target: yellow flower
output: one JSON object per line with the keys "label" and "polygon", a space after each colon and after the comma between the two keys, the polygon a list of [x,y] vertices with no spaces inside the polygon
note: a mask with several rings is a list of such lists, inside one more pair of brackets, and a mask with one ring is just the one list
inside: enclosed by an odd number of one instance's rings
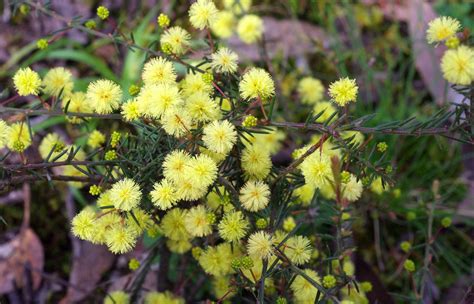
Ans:
{"label": "yellow flower", "polygon": [[209,213],[203,205],[199,205],[192,208],[187,211],[184,222],[185,223],[185,227],[190,235],[197,237],[203,237],[208,235],[212,233],[212,225],[213,223],[212,218],[212,214]]}
{"label": "yellow flower", "polygon": [[162,13],[158,16],[157,21],[158,25],[163,28],[168,27],[170,23],[170,21],[169,17],[165,14]]}
{"label": "yellow flower", "polygon": [[260,180],[265,178],[270,172],[272,166],[272,162],[270,157],[270,153],[266,150],[261,149],[259,145],[253,145],[248,147],[242,152],[241,163],[242,168],[246,177],[250,179],[256,179]]}
{"label": "yellow flower", "polygon": [[104,20],[108,18],[109,16],[109,10],[104,6],[99,6],[97,9],[97,15],[100,19]]}
{"label": "yellow flower", "polygon": [[228,243],[224,243],[214,247],[209,247],[200,255],[198,259],[199,263],[206,273],[219,277],[232,273],[231,262],[235,255],[232,251],[231,245]]}
{"label": "yellow flower", "polygon": [[437,18],[433,20],[428,24],[427,35],[427,39],[428,43],[432,44],[433,43],[442,41],[454,35],[461,29],[461,25],[457,19],[450,17],[443,16]]}
{"label": "yellow flower", "polygon": [[117,254],[122,254],[131,251],[134,247],[136,243],[136,237],[132,230],[127,228],[127,227],[120,224],[117,224],[110,229],[105,236],[106,243],[108,248],[112,253]]}
{"label": "yellow flower", "polygon": [[167,291],[163,292],[148,292],[145,296],[144,303],[147,304],[185,304],[185,302],[183,298],[175,296],[171,292]]}
{"label": "yellow flower", "polygon": [[223,47],[216,52],[211,55],[211,66],[216,72],[221,73],[233,73],[237,71],[238,65],[237,63],[238,59],[238,55],[234,52],[227,48]]}
{"label": "yellow flower", "polygon": [[140,92],[136,99],[138,104],[139,111],[142,115],[153,118],[160,118],[167,110],[180,105],[183,101],[179,90],[177,86],[173,84],[159,84],[155,85],[148,85],[143,88]]}
{"label": "yellow flower", "polygon": [[286,232],[290,232],[296,227],[296,223],[295,219],[291,216],[289,216],[285,218],[283,222],[282,227]]}
{"label": "yellow flower", "polygon": [[50,70],[45,76],[43,80],[44,92],[52,96],[58,97],[61,92],[61,96],[66,96],[71,93],[74,85],[72,79],[72,75],[70,71],[62,67],[58,67]]}
{"label": "yellow flower", "polygon": [[217,176],[217,164],[209,156],[202,154],[192,157],[186,164],[185,171],[185,178],[192,181],[196,187],[206,188],[210,185],[216,180]]}
{"label": "yellow flower", "polygon": [[261,181],[248,181],[242,188],[240,191],[239,201],[241,202],[243,208],[247,210],[255,212],[264,209],[268,205],[270,196],[270,190],[267,184],[266,184]]}
{"label": "yellow flower", "polygon": [[96,217],[96,213],[94,211],[91,207],[86,207],[72,219],[72,233],[79,238],[85,240],[91,240],[96,230],[96,225],[95,221]]}
{"label": "yellow flower", "polygon": [[136,98],[134,98],[122,104],[121,114],[124,120],[130,122],[136,120],[140,117],[139,104]]}
{"label": "yellow flower", "polygon": [[169,61],[161,57],[157,57],[159,58],[154,58],[148,61],[144,66],[142,74],[142,78],[145,85],[158,84],[174,84],[177,76],[172,63]]}
{"label": "yellow flower", "polygon": [[32,140],[31,139],[29,130],[27,125],[23,122],[19,122],[12,125],[7,129],[8,133],[6,137],[7,139],[6,145],[10,150],[18,152],[22,152],[31,145]]}
{"label": "yellow flower", "polygon": [[250,8],[252,4],[252,0],[223,0],[223,4],[226,9],[232,10],[233,13],[239,15],[243,13],[243,12],[247,12]]}
{"label": "yellow flower", "polygon": [[300,168],[307,184],[311,184],[315,187],[320,187],[327,183],[327,178],[332,179],[331,159],[324,153],[319,152],[321,151],[316,151],[316,152],[307,157],[301,164]]}
{"label": "yellow flower", "polygon": [[163,170],[165,178],[175,183],[175,184],[179,184],[183,178],[185,170],[188,166],[186,165],[191,161],[191,157],[186,151],[180,150],[175,150],[168,154],[165,158],[163,165]]}
{"label": "yellow flower", "polygon": [[183,254],[190,250],[192,247],[192,243],[187,239],[180,240],[176,240],[168,239],[166,242],[166,244],[170,250],[170,251],[174,253]]}
{"label": "yellow flower", "polygon": [[39,94],[41,83],[41,79],[39,75],[28,67],[24,68],[18,70],[15,74],[13,78],[14,85],[17,91],[20,96],[37,95]]}
{"label": "yellow flower", "polygon": [[90,83],[87,89],[86,97],[93,111],[100,114],[107,114],[112,112],[116,109],[118,109],[122,98],[122,91],[120,87],[112,81],[103,79]]}
{"label": "yellow flower", "polygon": [[220,276],[218,277],[214,277],[212,280],[213,293],[217,299],[224,298],[227,300],[230,299],[235,296],[236,292],[232,285],[231,281],[229,276]]}
{"label": "yellow flower", "polygon": [[172,53],[178,55],[182,55],[190,45],[190,41],[191,37],[189,33],[185,30],[178,26],[169,28],[161,37],[160,42],[162,49],[164,45],[169,45],[170,49]]}
{"label": "yellow flower", "polygon": [[97,130],[95,130],[91,132],[88,138],[87,143],[92,149],[95,149],[99,147],[104,144],[106,139],[104,134]]}
{"label": "yellow flower", "polygon": [[2,149],[6,144],[8,140],[9,127],[4,120],[0,120],[0,149]]}
{"label": "yellow flower", "polygon": [[322,100],[324,95],[324,87],[320,80],[316,79],[312,77],[306,77],[301,79],[298,84],[297,91],[303,103],[308,104],[314,104]]}
{"label": "yellow flower", "polygon": [[129,304],[130,302],[130,296],[126,293],[123,291],[114,291],[104,297],[104,304]]}
{"label": "yellow flower", "polygon": [[296,265],[301,265],[306,263],[310,260],[312,252],[310,241],[307,237],[301,236],[294,236],[289,238],[283,246],[284,252],[290,260],[290,261]]}
{"label": "yellow flower", "polygon": [[264,70],[260,68],[252,68],[247,72],[245,73],[242,79],[239,84],[239,88],[240,94],[243,99],[247,99],[260,98],[264,102],[268,101],[275,94],[275,90],[274,83],[269,73]]}
{"label": "yellow flower", "polygon": [[354,79],[350,79],[346,77],[347,78],[342,78],[332,83],[329,88],[329,94],[333,101],[340,106],[344,106],[350,102],[355,102],[357,97],[358,91],[358,87]]}
{"label": "yellow flower", "polygon": [[[316,122],[321,123],[325,123],[337,110],[335,106],[330,102],[326,101],[319,101],[314,105],[313,110],[314,115],[316,115],[322,113],[316,120]],[[337,119],[337,115],[330,120],[333,121]]]}
{"label": "yellow flower", "polygon": [[186,100],[186,109],[189,114],[194,122],[206,122],[217,119],[221,117],[221,113],[220,109],[219,104],[206,93],[201,92],[197,92],[189,96]]}
{"label": "yellow flower", "polygon": [[127,228],[134,236],[135,237],[139,237],[146,230],[152,226],[153,222],[149,214],[147,213],[143,210],[139,208],[135,208],[130,211],[130,213],[133,213],[133,216],[129,215],[126,219],[125,223]]}
{"label": "yellow flower", "polygon": [[196,28],[201,30],[209,26],[216,20],[218,11],[213,1],[209,0],[198,0],[191,5],[189,12],[190,21],[192,25]]}
{"label": "yellow flower", "polygon": [[[291,285],[290,288],[293,292],[295,299],[295,303],[314,303],[318,289],[313,285],[305,278],[298,274],[295,279]],[[320,279],[316,272],[310,269],[305,269],[304,272],[305,274],[318,283],[320,283]]]}
{"label": "yellow flower", "polygon": [[180,83],[182,91],[182,96],[189,97],[197,93],[209,96],[212,93],[213,89],[212,83],[205,82],[201,73],[194,74],[189,72],[184,79]]}
{"label": "yellow flower", "polygon": [[271,235],[263,231],[258,231],[251,235],[248,240],[247,246],[247,250],[250,257],[258,259],[268,259],[273,253],[273,239]]}
{"label": "yellow flower", "polygon": [[[53,161],[60,154],[65,150],[66,146],[64,142],[57,133],[50,133],[44,137],[41,142],[38,148],[39,151],[42,158],[45,160],[49,157],[49,161]],[[67,154],[62,154],[65,155]]]}
{"label": "yellow flower", "polygon": [[441,68],[444,78],[448,81],[455,84],[464,85],[469,85],[474,79],[474,49],[463,45],[462,45],[455,49],[451,49],[446,51],[443,56],[441,60]]}
{"label": "yellow flower", "polygon": [[256,42],[261,39],[263,32],[263,22],[260,17],[256,15],[249,14],[241,18],[237,26],[237,32],[239,37],[244,43],[251,44]]}
{"label": "yellow flower", "polygon": [[176,192],[176,188],[168,180],[164,179],[159,183],[155,183],[153,189],[150,193],[151,199],[155,206],[162,210],[166,210],[172,207],[176,204],[178,196]]}
{"label": "yellow flower", "polygon": [[138,206],[141,200],[142,194],[140,187],[133,180],[129,178],[125,178],[115,183],[110,190],[110,198],[113,203],[115,208],[125,211],[129,211]]}
{"label": "yellow flower", "polygon": [[352,174],[351,173],[350,178],[348,183],[342,185],[342,194],[343,198],[350,202],[353,202],[359,199],[361,195],[363,190],[363,186],[361,180],[358,181],[356,177]]}
{"label": "yellow flower", "polygon": [[217,37],[225,39],[231,37],[233,33],[233,28],[235,27],[236,21],[234,16],[231,12],[227,11],[220,11],[217,15],[215,20],[211,25],[211,29],[212,31]]}
{"label": "yellow flower", "polygon": [[237,140],[237,131],[235,130],[235,126],[226,120],[221,121],[215,121],[209,124],[204,128],[202,140],[203,140],[205,146],[210,150],[217,153],[223,154],[227,154],[231,151]]}
{"label": "yellow flower", "polygon": [[246,234],[249,227],[249,222],[240,211],[235,211],[237,212],[226,213],[223,218],[220,222],[218,226],[219,235],[226,241],[230,242],[234,242],[238,241],[243,238]]}
{"label": "yellow flower", "polygon": [[188,133],[192,125],[192,119],[188,112],[184,109],[180,108],[171,108],[165,112],[160,121],[166,133],[172,136],[179,138],[183,136]]}
{"label": "yellow flower", "polygon": [[192,238],[187,231],[185,227],[185,211],[178,208],[174,208],[167,212],[163,218],[160,226],[165,236],[173,240],[184,240]]}
{"label": "yellow flower", "polygon": [[375,193],[379,195],[388,190],[389,190],[389,187],[387,183],[382,183],[382,181],[381,177],[378,177],[374,180],[373,180],[370,186],[370,190]]}
{"label": "yellow flower", "polygon": [[[76,113],[91,113],[92,111],[90,104],[87,101],[86,94],[82,92],[74,92],[65,96],[62,102],[62,107],[65,111],[67,105],[67,112]],[[73,124],[77,124],[83,122],[84,120],[83,118],[71,116],[67,116],[67,120]]]}

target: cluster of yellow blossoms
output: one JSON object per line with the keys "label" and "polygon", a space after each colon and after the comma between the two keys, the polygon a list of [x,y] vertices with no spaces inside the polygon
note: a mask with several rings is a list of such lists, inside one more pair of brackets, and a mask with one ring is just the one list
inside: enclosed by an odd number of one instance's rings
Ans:
{"label": "cluster of yellow blossoms", "polygon": [[[165,154],[158,180],[153,180],[150,188],[145,182],[125,176],[118,168],[112,177],[118,180],[104,190],[98,185],[90,191],[95,195],[100,194],[95,205],[84,208],[72,221],[72,232],[78,237],[96,244],[105,244],[113,253],[120,254],[131,251],[145,231],[151,236],[163,235],[170,251],[179,255],[190,251],[206,273],[212,276],[215,295],[230,297],[235,293],[230,276],[238,272],[255,284],[261,279],[263,263],[280,264],[278,254],[283,254],[295,265],[307,267],[302,271],[313,280],[330,288],[337,283],[333,276],[319,277],[309,263],[318,257],[314,240],[302,235],[288,235],[296,226],[295,219],[289,216],[283,221],[281,229],[267,230],[268,211],[272,205],[272,182],[275,170],[271,157],[280,150],[286,134],[268,126],[264,133],[252,132],[259,122],[256,117],[247,113],[231,113],[237,104],[270,104],[275,95],[275,86],[271,75],[262,68],[251,68],[239,74],[238,55],[227,47],[220,47],[210,53],[208,65],[191,65],[187,75],[179,74],[173,62],[164,57],[151,58],[145,63],[141,73],[141,85],[134,88],[132,97],[125,101],[121,86],[111,80],[100,79],[90,83],[86,92],[74,91],[73,73],[62,67],[52,69],[42,78],[30,68],[20,69],[12,79],[19,96],[41,95],[60,99],[64,111],[79,113],[109,114],[119,111],[126,123],[141,121],[163,130],[170,138],[184,144],[192,138],[196,145],[183,144]],[[293,152],[293,158],[298,159],[320,141],[321,147],[303,160],[298,168],[306,183],[294,191],[292,201],[307,207],[318,190],[325,198],[333,200],[338,196],[345,204],[357,201],[361,197],[364,186],[357,176],[347,171],[335,172],[333,163],[343,161],[342,150],[335,148],[335,143],[315,135],[309,143]],[[218,37],[227,38],[236,32],[244,43],[254,43],[262,39],[263,21],[256,15],[249,14],[251,0],[225,0],[221,12],[211,0],[198,0],[190,6],[189,19],[192,26],[200,30],[209,30]],[[358,88],[355,79],[343,78],[330,84],[327,94],[331,101],[325,101],[325,88],[320,80],[306,76],[298,82],[297,91],[302,103],[312,105],[314,113],[321,113],[316,122],[325,122],[331,117],[336,118],[338,107],[345,107],[357,100]],[[443,73],[450,82],[467,85],[474,77],[473,49],[460,45],[447,51],[442,62]],[[83,161],[87,159],[85,151],[61,139],[58,134],[51,133],[44,136],[38,150],[45,161]],[[157,20],[164,31],[159,43],[165,54],[176,56],[186,54],[191,47],[191,35],[182,27],[172,26],[166,16],[161,15]],[[7,146],[11,151],[23,152],[32,142],[31,133],[25,122],[8,124],[0,120],[0,147]],[[431,23],[427,38],[431,42],[448,41],[456,34],[460,25],[447,18]],[[297,303],[313,303],[318,289],[299,274],[290,285]],[[214,76],[238,79],[238,100],[229,100],[220,90]],[[145,303],[185,303],[170,293],[150,292],[145,297]],[[96,130],[89,135],[86,141],[90,150],[104,149],[109,137]],[[120,290],[107,296],[105,303],[128,303],[130,297]],[[365,139],[359,132],[345,131],[340,136],[360,146]],[[83,166],[64,166],[62,175],[81,176],[87,169]],[[226,181],[224,176],[232,170],[238,170],[243,183]],[[381,179],[376,179],[370,187],[373,192],[381,194],[384,190]],[[348,266],[340,271],[352,276],[350,261],[344,261]],[[110,146],[115,147],[120,138],[110,136]],[[70,123],[81,123],[82,119],[68,117]],[[268,277],[266,283],[271,291],[274,282]],[[235,160],[231,169],[227,164],[230,158]],[[212,242],[202,241],[212,235]],[[109,158],[117,157],[112,149]],[[340,190],[335,188],[341,178]],[[209,244],[202,248],[195,244]]]}
{"label": "cluster of yellow blossoms", "polygon": [[445,52],[441,60],[441,70],[445,79],[451,83],[459,85],[470,85],[474,80],[474,50],[472,47],[462,44],[457,34],[461,29],[461,25],[459,21],[451,17],[444,16],[434,19],[429,23],[427,31],[427,40],[430,44],[443,42],[449,48]]}

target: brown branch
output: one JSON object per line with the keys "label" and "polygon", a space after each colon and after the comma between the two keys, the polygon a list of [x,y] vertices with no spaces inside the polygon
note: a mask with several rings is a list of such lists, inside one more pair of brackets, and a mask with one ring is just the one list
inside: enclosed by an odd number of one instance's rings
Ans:
{"label": "brown branch", "polygon": [[90,176],[72,176],[58,175],[40,174],[35,175],[28,175],[14,176],[0,181],[0,189],[4,189],[6,186],[20,184],[27,182],[35,182],[43,180],[50,180],[78,182],[95,183],[99,182],[103,180],[103,176],[96,175]]}
{"label": "brown branch", "polygon": [[113,119],[122,119],[122,116],[119,114],[106,114],[108,115],[93,113],[88,113],[68,112],[66,113],[61,111],[39,110],[26,109],[18,108],[4,107],[0,107],[0,113],[21,113],[27,116],[37,116],[41,115],[56,116],[82,117],[87,118]]}

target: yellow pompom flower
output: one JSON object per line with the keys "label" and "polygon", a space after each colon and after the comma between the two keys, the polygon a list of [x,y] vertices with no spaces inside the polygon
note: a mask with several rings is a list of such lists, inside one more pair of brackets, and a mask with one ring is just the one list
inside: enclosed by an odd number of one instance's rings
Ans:
{"label": "yellow pompom flower", "polygon": [[17,91],[18,95],[23,96],[34,95],[38,95],[40,90],[41,83],[41,79],[39,75],[28,67],[24,68],[18,70],[15,74],[13,78],[14,85]]}
{"label": "yellow pompom flower", "polygon": [[433,43],[442,41],[454,35],[461,29],[461,25],[457,19],[450,17],[443,16],[435,19],[429,22],[428,27],[426,34],[427,34],[427,39],[428,43],[432,44]]}
{"label": "yellow pompom flower", "polygon": [[147,213],[143,210],[139,208],[135,208],[130,211],[133,215],[135,217],[129,216],[127,216],[126,221],[125,221],[127,229],[136,237],[138,237],[143,234],[143,232],[152,226],[153,222],[149,214]]}
{"label": "yellow pompom flower", "polygon": [[96,215],[95,211],[90,207],[86,207],[72,219],[72,233],[77,237],[84,240],[91,240],[96,232],[96,222],[95,224]]}
{"label": "yellow pompom flower", "polygon": [[[318,290],[315,286],[311,284],[308,280],[300,275],[298,275],[293,282],[290,287],[293,292],[295,299],[295,303],[312,303],[315,301]],[[320,283],[320,278],[315,271],[309,269],[305,269],[304,272],[305,274],[318,283]]]}
{"label": "yellow pompom flower", "polygon": [[343,198],[350,202],[353,202],[359,199],[361,195],[363,190],[363,186],[361,180],[357,180],[356,176],[355,176],[351,174],[348,182],[342,185],[342,194]]}
{"label": "yellow pompom flower", "polygon": [[192,4],[189,10],[189,19],[191,24],[196,28],[201,30],[205,28],[210,26],[217,18],[218,11],[213,1],[209,0],[198,0]]}
{"label": "yellow pompom flower", "polygon": [[241,163],[242,168],[246,177],[250,179],[255,179],[260,180],[266,178],[270,172],[272,165],[270,154],[267,150],[263,150],[257,145],[253,145],[248,147],[242,152]]}
{"label": "yellow pompom flower", "polygon": [[[82,92],[74,92],[65,96],[62,102],[62,107],[65,111],[67,105],[67,112],[76,113],[91,113],[92,111],[90,104],[87,101],[86,94]],[[66,116],[67,120],[71,123],[76,124],[80,123],[85,120],[79,117],[70,116]]]}
{"label": "yellow pompom flower", "polygon": [[[328,121],[328,120],[337,110],[335,106],[330,102],[326,101],[319,101],[314,105],[313,110],[314,115],[316,115],[320,113],[322,113],[316,120],[316,122],[321,123]],[[331,121],[333,121],[337,119],[337,115],[333,117]]]}
{"label": "yellow pompom flower", "polygon": [[233,270],[231,266],[231,262],[235,255],[232,251],[232,249],[229,243],[224,243],[217,246],[209,247],[200,255],[198,259],[199,263],[206,273],[213,275],[217,277],[224,276],[228,274],[232,273]]}
{"label": "yellow pompom flower", "polygon": [[241,211],[237,211],[229,213],[226,213],[223,218],[219,223],[218,228],[219,234],[225,241],[232,242],[236,242],[245,237],[249,227],[249,223]]}
{"label": "yellow pompom flower", "polygon": [[281,150],[282,142],[286,137],[286,134],[282,131],[275,128],[269,128],[264,131],[267,133],[259,133],[253,134],[253,138],[250,138],[249,141],[252,142],[253,146],[258,147],[262,151],[266,153],[274,154]]}
{"label": "yellow pompom flower", "polygon": [[58,97],[60,93],[65,96],[71,93],[74,85],[72,79],[72,75],[70,71],[62,67],[58,67],[52,69],[48,71],[43,80],[44,92],[52,96]]}
{"label": "yellow pompom flower", "polygon": [[139,104],[136,98],[134,98],[122,104],[121,109],[121,114],[122,116],[125,121],[130,122],[138,119],[140,116]]}
{"label": "yellow pompom flower", "polygon": [[164,179],[159,183],[155,183],[153,189],[150,193],[151,199],[154,205],[160,209],[165,210],[169,209],[175,205],[177,201],[177,196],[176,189],[173,184],[168,181],[169,180]]}
{"label": "yellow pompom flower", "polygon": [[332,83],[329,88],[329,94],[333,101],[341,107],[345,105],[350,102],[355,102],[357,97],[358,91],[358,87],[354,79],[350,79],[346,77],[347,78],[342,78]]}
{"label": "yellow pompom flower", "polygon": [[245,73],[242,79],[239,84],[240,96],[244,99],[253,99],[260,98],[262,102],[267,102],[275,93],[275,88],[274,83],[269,73],[264,70],[260,68],[252,68],[247,72]]}
{"label": "yellow pompom flower", "polygon": [[273,237],[269,234],[263,231],[258,231],[251,235],[248,240],[247,245],[247,251],[250,257],[260,259],[268,259],[273,253]]}
{"label": "yellow pompom flower", "polygon": [[208,94],[201,92],[197,92],[189,96],[186,100],[186,109],[189,114],[194,122],[206,122],[211,121],[217,119],[221,117],[221,113],[219,105],[216,100],[211,98]]}
{"label": "yellow pompom flower", "polygon": [[220,11],[217,15],[215,20],[210,26],[212,31],[217,37],[225,39],[231,37],[233,33],[233,30],[236,24],[236,21],[234,16],[235,15],[228,11]]}
{"label": "yellow pompom flower", "polygon": [[256,42],[261,39],[264,30],[263,21],[258,15],[248,14],[241,18],[237,26],[237,33],[239,37],[244,43],[251,44]]}
{"label": "yellow pompom flower", "polygon": [[213,223],[211,215],[202,204],[197,206],[192,208],[187,211],[185,217],[184,224],[185,222],[185,227],[190,235],[197,237],[203,237],[208,235],[212,233],[212,225]]}
{"label": "yellow pompom flower", "polygon": [[27,124],[21,122],[17,122],[9,127],[7,130],[8,132],[6,137],[7,139],[6,146],[11,150],[17,152],[22,152],[28,148],[31,144],[32,140],[31,139],[29,130]]}
{"label": "yellow pompom flower", "polygon": [[219,299],[225,297],[226,300],[230,299],[235,296],[236,292],[232,285],[231,280],[229,276],[219,276],[221,277],[216,277],[212,278],[212,282],[213,292],[214,296]]}
{"label": "yellow pompom flower", "polygon": [[182,95],[185,97],[189,97],[197,93],[204,94],[209,96],[212,92],[213,88],[212,83],[205,82],[201,74],[197,73],[198,74],[188,73],[184,79],[180,83],[182,91]]}
{"label": "yellow pompom flower", "polygon": [[162,116],[160,121],[166,133],[169,135],[179,138],[183,136],[188,133],[192,125],[192,119],[188,112],[184,109],[180,108],[171,108],[166,111]]}
{"label": "yellow pompom flower", "polygon": [[90,133],[90,134],[87,141],[87,145],[94,149],[98,148],[104,144],[106,139],[104,134],[97,130],[95,130]]}
{"label": "yellow pompom flower", "polygon": [[117,254],[121,254],[126,253],[132,250],[136,243],[136,236],[134,232],[130,229],[123,225],[117,224],[110,229],[105,236],[106,244],[108,248],[112,253]]}
{"label": "yellow pompom flower", "polygon": [[114,291],[104,297],[104,304],[129,304],[130,302],[130,296],[126,293],[123,291]]}
{"label": "yellow pompom flower", "polygon": [[209,124],[204,128],[202,140],[203,140],[205,146],[210,150],[217,153],[223,154],[227,154],[231,151],[237,140],[237,131],[235,130],[235,126],[226,120],[221,121],[215,121]]}
{"label": "yellow pompom flower", "polygon": [[144,304],[185,304],[185,300],[183,298],[175,296],[175,295],[168,291],[164,291],[166,292],[149,292],[145,295]]}
{"label": "yellow pompom flower", "polygon": [[176,186],[179,200],[192,201],[198,200],[206,195],[208,186],[201,184],[201,180],[196,181],[196,180],[190,173],[186,172],[186,173],[180,181]]}
{"label": "yellow pompom flower", "polygon": [[296,222],[294,218],[295,217],[289,216],[285,218],[282,225],[283,230],[287,232],[291,232],[296,226]]}
{"label": "yellow pompom flower", "polygon": [[455,49],[447,50],[444,54],[441,60],[441,68],[444,78],[448,81],[455,84],[462,85],[469,85],[474,79],[474,49],[463,45],[462,45]]}
{"label": "yellow pompom flower", "polygon": [[207,188],[210,185],[216,180],[218,170],[217,165],[214,160],[208,156],[203,154],[199,154],[186,163],[185,172],[185,178],[192,181],[195,185],[195,187]]}
{"label": "yellow pompom flower", "polygon": [[186,30],[178,26],[174,26],[166,30],[162,35],[160,39],[160,42],[162,49],[165,44],[169,46],[172,53],[176,55],[181,55],[185,53],[186,49],[190,46],[190,42],[191,36]]}
{"label": "yellow pompom flower", "polygon": [[188,166],[186,165],[191,161],[191,157],[186,151],[180,150],[174,150],[166,156],[163,165],[163,173],[166,179],[171,181],[175,183],[175,184],[179,184],[182,179],[183,179],[184,173]]}
{"label": "yellow pompom flower", "polygon": [[158,57],[159,58],[154,58],[148,61],[144,66],[142,74],[142,79],[145,85],[158,84],[175,84],[177,75],[172,63],[164,58]]}
{"label": "yellow pompom flower", "polygon": [[109,11],[107,7],[103,6],[99,6],[97,9],[97,13],[96,11],[98,17],[103,20],[107,19],[109,16]]}
{"label": "yellow pompom flower", "polygon": [[270,196],[270,190],[267,184],[261,181],[248,181],[240,190],[239,200],[241,203],[244,209],[255,212],[264,209],[268,205]]}
{"label": "yellow pompom flower", "polygon": [[238,59],[238,55],[230,49],[223,47],[216,52],[211,55],[211,66],[213,70],[219,73],[233,73],[237,71],[238,65],[237,63]]}
{"label": "yellow pompom flower", "polygon": [[376,177],[378,178],[374,179],[370,185],[370,190],[375,193],[379,195],[381,195],[381,194],[389,189],[389,187],[387,183],[383,183],[381,177]]}
{"label": "yellow pompom flower", "polygon": [[307,237],[301,236],[294,236],[289,238],[283,246],[285,255],[290,259],[290,261],[296,265],[301,265],[306,263],[310,260],[312,252],[310,241]]}
{"label": "yellow pompom flower", "polygon": [[110,190],[110,198],[113,203],[115,208],[125,211],[129,211],[138,206],[141,200],[142,194],[141,190],[138,184],[135,183],[135,181],[129,178],[125,178],[115,183]]}
{"label": "yellow pompom flower", "polygon": [[112,81],[103,79],[90,83],[87,89],[86,97],[93,111],[100,114],[107,114],[112,112],[116,109],[118,109],[122,98],[122,91],[120,87]]}
{"label": "yellow pompom flower", "polygon": [[297,91],[303,103],[308,104],[314,104],[322,100],[324,95],[324,87],[320,80],[312,77],[305,77],[298,82]]}
{"label": "yellow pompom flower", "polygon": [[192,248],[192,244],[189,240],[185,239],[181,240],[176,240],[168,239],[166,242],[167,247],[168,247],[171,252],[179,254],[183,254],[187,252]]}
{"label": "yellow pompom flower", "polygon": [[139,112],[145,116],[153,118],[160,118],[167,110],[180,105],[183,101],[181,97],[180,91],[176,85],[166,84],[159,84],[157,85],[149,85],[144,87],[139,94],[136,99],[139,105]]}
{"label": "yellow pompom flower", "polygon": [[164,235],[169,238],[173,240],[181,240],[190,239],[191,237],[187,231],[185,225],[185,211],[178,208],[174,208],[167,212],[162,219],[160,226]]}
{"label": "yellow pompom flower", "polygon": [[311,184],[315,187],[321,187],[322,185],[327,183],[327,179],[331,179],[332,175],[331,162],[330,158],[324,153],[320,153],[320,151],[316,151],[316,152],[307,157],[300,165],[301,170],[307,184]]}
{"label": "yellow pompom flower", "polygon": [[160,14],[157,19],[157,22],[160,27],[165,28],[169,26],[170,24],[170,20],[168,16],[166,14],[160,13]]}
{"label": "yellow pompom flower", "polygon": [[44,137],[41,142],[38,148],[39,151],[41,156],[45,161],[49,155],[49,161],[53,161],[61,152],[65,150],[66,146],[64,142],[57,133],[50,133]]}

